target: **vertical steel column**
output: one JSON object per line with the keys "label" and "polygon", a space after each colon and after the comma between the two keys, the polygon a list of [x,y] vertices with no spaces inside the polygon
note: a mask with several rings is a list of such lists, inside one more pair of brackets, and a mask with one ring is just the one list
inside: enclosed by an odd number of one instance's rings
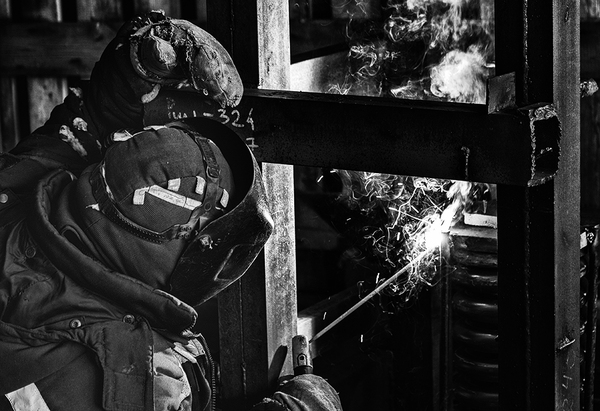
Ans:
{"label": "vertical steel column", "polygon": [[[293,179],[293,166],[263,163],[263,176],[267,195],[271,202],[275,228],[273,235],[265,247],[264,258],[256,262],[248,273],[219,297],[221,356],[221,369],[223,386],[222,397],[230,405],[247,406],[272,389],[280,374],[292,374],[292,368],[288,348],[296,331],[297,321]],[[289,89],[290,50],[288,2],[273,0],[207,0],[208,30],[229,50],[245,84],[261,88],[278,89]]]}
{"label": "vertical steel column", "polygon": [[562,126],[560,169],[554,181],[538,187],[527,188],[498,186],[499,291],[500,405],[502,410],[579,410],[579,196],[579,0],[525,0],[513,2],[496,0],[497,74],[516,71],[518,104],[522,106],[539,102],[553,102],[557,107]]}
{"label": "vertical steel column", "polygon": [[555,182],[555,225],[555,241],[554,248],[556,255],[561,256],[555,263],[555,286],[558,291],[555,296],[556,310],[555,334],[556,366],[554,385],[556,394],[555,409],[580,408],[580,345],[579,341],[580,287],[580,249],[579,240],[581,220],[580,211],[580,94],[579,86],[580,62],[580,2],[575,0],[553,0],[553,34],[554,59],[553,84],[554,98],[563,127],[560,171]]}

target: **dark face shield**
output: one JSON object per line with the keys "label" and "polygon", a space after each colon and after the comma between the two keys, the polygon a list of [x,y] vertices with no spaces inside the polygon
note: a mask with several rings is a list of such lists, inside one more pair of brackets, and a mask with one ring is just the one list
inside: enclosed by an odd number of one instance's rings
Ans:
{"label": "dark face shield", "polygon": [[259,254],[272,232],[273,224],[266,201],[259,167],[249,148],[233,131],[217,122],[205,119],[186,120],[186,124],[208,136],[219,134],[220,138],[214,140],[231,165],[238,195],[235,199],[233,208],[224,215],[209,223],[196,234],[183,252],[170,278],[170,293],[191,305],[198,305],[210,299],[242,276]]}
{"label": "dark face shield", "polygon": [[109,148],[105,160],[90,173],[89,185],[97,204],[93,207],[84,207],[84,212],[94,220],[87,223],[89,237],[98,240],[94,244],[111,257],[102,260],[112,268],[137,278],[145,283],[168,292],[192,306],[208,300],[244,274],[261,250],[269,237],[273,227],[265,197],[260,170],[250,150],[234,131],[216,121],[208,119],[191,119],[184,122],[176,122],[161,128],[147,130],[115,144]]}
{"label": "dark face shield", "polygon": [[183,253],[170,279],[170,293],[191,305],[198,305],[213,297],[243,275],[258,255],[269,237],[272,230],[272,223],[264,197],[258,166],[254,165],[254,182],[251,189],[243,200],[234,209],[218,219],[210,223],[198,233]]}

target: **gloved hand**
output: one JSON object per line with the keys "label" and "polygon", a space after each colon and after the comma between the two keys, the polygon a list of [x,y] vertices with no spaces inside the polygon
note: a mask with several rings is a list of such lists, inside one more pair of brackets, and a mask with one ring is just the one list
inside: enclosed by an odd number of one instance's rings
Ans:
{"label": "gloved hand", "polygon": [[271,398],[265,399],[260,403],[253,407],[252,411],[342,411],[340,399],[337,393],[329,383],[320,376],[313,374],[303,374],[286,381],[281,385]]}
{"label": "gloved hand", "polygon": [[168,18],[161,12],[151,12],[135,18],[123,26],[108,46],[92,72],[90,89],[85,96],[85,103],[102,139],[110,131],[127,128],[138,128],[142,125],[143,105],[153,100],[162,86],[167,85],[192,89],[218,102],[222,107],[238,105],[243,93],[243,84],[230,56],[224,48],[208,33],[188,21]]}
{"label": "gloved hand", "polygon": [[123,30],[132,33],[129,38],[131,63],[139,76],[153,85],[170,84],[183,84],[188,85],[210,97],[224,106],[236,106],[242,97],[243,87],[240,77],[229,54],[211,35],[188,21],[168,18],[158,12],[153,12],[131,22]]}

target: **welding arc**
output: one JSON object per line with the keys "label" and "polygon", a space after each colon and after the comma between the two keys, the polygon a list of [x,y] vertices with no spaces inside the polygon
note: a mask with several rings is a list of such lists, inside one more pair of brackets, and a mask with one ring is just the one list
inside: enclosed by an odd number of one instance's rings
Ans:
{"label": "welding arc", "polygon": [[348,316],[377,294],[404,273],[411,267],[417,263],[428,254],[429,250],[425,250],[392,276],[377,287],[371,292],[348,310],[316,334],[310,341],[311,344]]}

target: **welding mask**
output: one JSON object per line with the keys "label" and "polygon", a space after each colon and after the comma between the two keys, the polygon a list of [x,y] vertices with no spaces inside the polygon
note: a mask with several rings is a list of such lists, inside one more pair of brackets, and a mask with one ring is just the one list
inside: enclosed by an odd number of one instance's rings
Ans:
{"label": "welding mask", "polygon": [[[170,293],[192,306],[200,304],[217,294],[244,274],[261,250],[272,231],[272,222],[265,199],[259,167],[249,148],[232,130],[217,122],[207,119],[193,119],[188,122],[171,123],[166,126],[150,128],[132,135],[126,132],[115,133],[113,137],[115,141],[107,150],[104,160],[91,171],[89,180],[97,210],[105,217],[94,224],[87,224],[88,231],[97,230],[104,225],[102,232],[119,232],[108,236],[111,241],[103,241],[104,254],[119,255],[120,260],[112,259],[116,268],[145,282]],[[134,261],[135,267],[123,267]],[[96,232],[95,239],[104,234]],[[157,270],[156,266],[164,266],[163,270]]]}

